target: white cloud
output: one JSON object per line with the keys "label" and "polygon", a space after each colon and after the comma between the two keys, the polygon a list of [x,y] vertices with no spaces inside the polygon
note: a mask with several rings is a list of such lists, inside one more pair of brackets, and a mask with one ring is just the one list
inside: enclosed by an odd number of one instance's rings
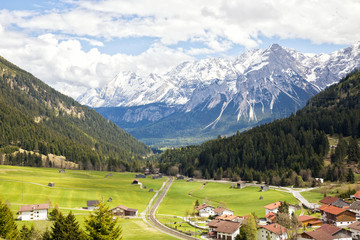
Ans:
{"label": "white cloud", "polygon": [[[360,2],[356,0],[339,1],[335,0],[306,1],[290,0],[259,0],[255,1],[235,0],[184,0],[180,1],[164,0],[151,1],[147,0],[104,0],[94,1],[86,0],[80,1],[62,0],[73,7],[66,9],[53,9],[42,12],[0,10],[0,54],[27,70],[58,89],[75,97],[86,88],[101,86],[120,71],[135,71],[142,74],[153,72],[161,73],[182,61],[192,59],[195,55],[222,53],[226,52],[236,44],[251,48],[257,47],[260,43],[259,36],[308,39],[315,43],[352,44],[360,39]],[[116,39],[140,38],[141,37],[153,37],[157,39],[147,50],[137,55],[131,55],[115,53],[111,54],[101,53],[102,47]],[[181,48],[175,45],[181,42],[200,43],[198,47]],[[83,49],[80,41],[86,41],[93,47],[99,47],[87,51]]]}

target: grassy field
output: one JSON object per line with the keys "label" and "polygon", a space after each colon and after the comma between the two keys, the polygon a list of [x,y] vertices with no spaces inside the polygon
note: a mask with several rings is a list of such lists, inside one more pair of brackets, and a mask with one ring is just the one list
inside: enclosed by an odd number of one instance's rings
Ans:
{"label": "grassy field", "polygon": [[[72,211],[82,226],[90,212],[81,208],[86,206],[86,201],[91,200],[102,199],[106,200],[110,197],[114,200],[108,203],[109,207],[114,207],[121,204],[129,207],[138,209],[139,213],[145,210],[150,200],[155,193],[148,190],[150,189],[159,190],[166,178],[154,180],[149,177],[145,179],[138,179],[146,188],[141,189],[139,185],[130,184],[135,177],[135,173],[113,173],[113,176],[104,177],[110,172],[103,172],[72,170],[66,170],[66,172],[59,174],[58,169],[46,168],[38,168],[7,166],[0,165],[0,198],[10,204],[11,209],[14,213],[14,217],[17,217],[16,213],[22,205],[50,202],[52,206],[58,205],[61,211],[65,214]],[[175,239],[151,227],[145,223],[139,217],[134,219],[119,219],[119,222],[123,229],[123,239]],[[17,221],[18,227],[34,225],[38,230],[43,231],[51,226],[53,222],[47,221]],[[56,187],[47,187],[48,182],[54,182]]]}
{"label": "grassy field", "polygon": [[317,190],[314,190],[310,191],[302,192],[301,195],[311,203],[317,203],[322,199],[324,198],[324,195]]}
{"label": "grassy field", "polygon": [[[264,206],[277,201],[286,201],[293,204],[297,203],[297,201],[292,194],[273,190],[262,192],[259,191],[260,187],[247,187],[243,189],[230,189],[230,183],[207,183],[204,188],[202,188],[203,184],[199,182],[187,182],[182,180],[174,182],[171,188],[162,203],[158,211],[159,214],[165,214],[181,216],[185,216],[187,210],[192,210],[194,202],[198,199],[200,203],[205,202],[216,207],[219,205],[224,205],[229,209],[234,211],[236,215],[244,215],[253,212],[259,217],[263,217],[265,214]],[[262,196],[263,200],[260,200],[260,196]]]}

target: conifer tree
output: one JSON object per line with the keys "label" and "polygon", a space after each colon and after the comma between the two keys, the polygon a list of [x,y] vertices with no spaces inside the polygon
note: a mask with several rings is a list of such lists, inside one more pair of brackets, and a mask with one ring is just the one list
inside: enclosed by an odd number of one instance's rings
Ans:
{"label": "conifer tree", "polygon": [[88,239],[93,240],[117,240],[122,239],[121,235],[122,231],[120,226],[117,226],[118,221],[117,218],[113,220],[113,216],[109,210],[109,207],[102,202],[100,202],[97,209],[95,209],[93,215],[92,213],[86,221],[85,219],[85,226],[87,233]]}
{"label": "conifer tree", "polygon": [[0,238],[9,239],[15,239],[13,240],[21,239],[20,234],[20,233],[17,228],[17,226],[14,220],[13,215],[8,206],[5,202],[4,204],[0,199]]}

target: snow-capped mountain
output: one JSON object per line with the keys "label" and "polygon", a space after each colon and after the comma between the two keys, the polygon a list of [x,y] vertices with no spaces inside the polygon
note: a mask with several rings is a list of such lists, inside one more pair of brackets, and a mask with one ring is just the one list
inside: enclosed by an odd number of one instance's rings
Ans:
{"label": "snow-capped mountain", "polygon": [[[176,128],[171,135],[176,135],[179,129],[185,131],[195,127],[198,133],[202,134],[209,129],[216,130],[216,134],[228,134],[247,126],[253,125],[260,121],[286,116],[305,105],[306,101],[312,96],[326,87],[337,82],[341,78],[354,69],[360,66],[360,43],[330,54],[308,55],[273,44],[269,49],[248,51],[234,59],[214,58],[182,63],[163,75],[151,74],[144,78],[140,77],[135,73],[120,73],[102,89],[91,89],[79,98],[79,102],[96,108],[103,107],[98,111],[106,117],[114,121],[141,139],[146,131],[150,133],[149,124],[155,127],[160,127],[165,122],[171,122],[173,127],[179,125],[179,118],[189,122],[188,126]],[[147,130],[140,133],[144,126]],[[132,126],[137,128],[132,132]],[[194,130],[189,132],[194,135]]]}

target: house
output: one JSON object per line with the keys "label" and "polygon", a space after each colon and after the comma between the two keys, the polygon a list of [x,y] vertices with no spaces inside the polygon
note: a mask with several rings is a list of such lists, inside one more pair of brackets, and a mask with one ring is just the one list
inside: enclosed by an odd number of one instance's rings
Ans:
{"label": "house", "polygon": [[301,215],[303,216],[298,216],[298,220],[302,227],[309,227],[320,226],[324,223],[321,220],[315,217],[307,215]]}
{"label": "house", "polygon": [[122,205],[120,205],[116,207],[109,210],[114,216],[137,216],[138,212],[138,210],[136,209],[132,209]]}
{"label": "house", "polygon": [[229,221],[236,222],[240,222],[242,223],[244,219],[244,217],[240,217],[235,215],[229,215],[223,214],[225,215],[218,216],[215,218],[216,220]]}
{"label": "house", "polygon": [[324,179],[322,178],[315,178],[315,182],[319,184],[322,184],[324,181]]}
{"label": "house", "polygon": [[47,220],[48,218],[48,216],[49,204],[45,203],[47,204],[38,204],[30,205],[20,206],[19,215],[18,219],[23,221],[32,220]]}
{"label": "house", "polygon": [[226,221],[218,220],[212,220],[212,221],[208,223],[209,230],[209,234],[212,235],[213,232],[215,236],[216,234],[216,239],[234,240],[236,237],[240,232],[241,223],[239,222]]}
{"label": "house", "polygon": [[162,177],[162,175],[160,174],[156,174],[152,176],[152,179],[161,179]]}
{"label": "house", "polygon": [[226,215],[233,215],[234,212],[230,210],[226,209],[222,207],[218,207],[215,209],[214,210],[215,215],[220,216],[225,214]]}
{"label": "house", "polygon": [[266,221],[270,223],[274,222],[274,221],[276,217],[276,213],[270,212],[265,216]]}
{"label": "house", "polygon": [[347,209],[345,208],[349,208],[350,204],[350,203],[347,202],[342,199],[339,199],[335,201],[330,204],[331,205],[337,207]]}
{"label": "house", "polygon": [[53,182],[51,182],[49,183],[48,184],[49,187],[54,187],[55,185],[55,183]]}
{"label": "house", "polygon": [[195,180],[193,178],[189,178],[188,180],[187,178],[187,182],[193,182]]}
{"label": "house", "polygon": [[237,188],[240,189],[245,188],[246,187],[245,182],[246,181],[238,181],[237,184]]}
{"label": "house", "polygon": [[339,198],[330,196],[328,196],[326,197],[321,200],[320,199],[320,203],[327,205],[330,205],[334,202],[338,200],[339,200]]}
{"label": "house", "polygon": [[93,210],[98,208],[97,205],[99,205],[99,201],[97,200],[88,200],[87,203],[87,209],[89,210]]}
{"label": "house", "polygon": [[270,189],[269,185],[262,185],[260,191],[265,192],[263,191],[268,191]]}
{"label": "house", "polygon": [[136,176],[134,177],[139,178],[146,178],[146,176],[142,174],[136,174]]}
{"label": "house", "polygon": [[184,176],[180,175],[182,176],[178,176],[177,179],[178,180],[184,180],[185,179]]}
{"label": "house", "polygon": [[59,172],[60,173],[65,173],[65,170],[64,169],[60,169]]}
{"label": "house", "polygon": [[[265,206],[264,205],[265,211],[265,215],[267,215],[271,212],[276,213],[278,212],[278,208],[279,208],[282,202],[281,201],[277,201],[279,202],[272,203]],[[292,215],[293,211],[294,213],[296,209],[296,207],[292,205],[289,205],[289,215]]]}
{"label": "house", "polygon": [[351,224],[355,222],[356,220],[356,214],[346,209],[344,209],[329,205],[324,205],[319,208],[319,209],[321,213],[322,220],[326,223],[335,225],[336,226],[346,226]]}
{"label": "house", "polygon": [[360,239],[360,222],[358,221],[357,221],[353,223],[348,226],[348,229],[349,227],[351,233],[352,239]]}
{"label": "house", "polygon": [[270,239],[275,240],[279,240],[288,239],[288,233],[287,235],[288,229],[282,226],[277,223],[271,223],[273,224],[265,225],[259,225],[259,227],[257,233],[257,239],[260,240],[266,240],[270,238]]}
{"label": "house", "polygon": [[195,209],[197,210],[200,217],[206,217],[213,216],[215,215],[215,211],[214,213],[215,208],[211,206],[204,203],[200,205]]}
{"label": "house", "polygon": [[359,220],[360,218],[360,201],[354,201],[349,207],[349,211],[351,211],[355,213],[356,215],[356,219]]}
{"label": "house", "polygon": [[336,239],[341,240],[351,240],[351,232],[347,230],[331,225],[327,224],[324,224],[324,225],[320,227],[313,231],[307,232],[302,233],[300,238],[297,239],[303,239],[326,240]]}
{"label": "house", "polygon": [[354,199],[356,200],[360,200],[360,190],[356,192],[353,196]]}
{"label": "house", "polygon": [[139,180],[138,179],[134,179],[136,180],[133,180],[132,184],[139,184]]}
{"label": "house", "polygon": [[146,169],[144,172],[145,175],[150,175],[151,173],[149,169]]}

